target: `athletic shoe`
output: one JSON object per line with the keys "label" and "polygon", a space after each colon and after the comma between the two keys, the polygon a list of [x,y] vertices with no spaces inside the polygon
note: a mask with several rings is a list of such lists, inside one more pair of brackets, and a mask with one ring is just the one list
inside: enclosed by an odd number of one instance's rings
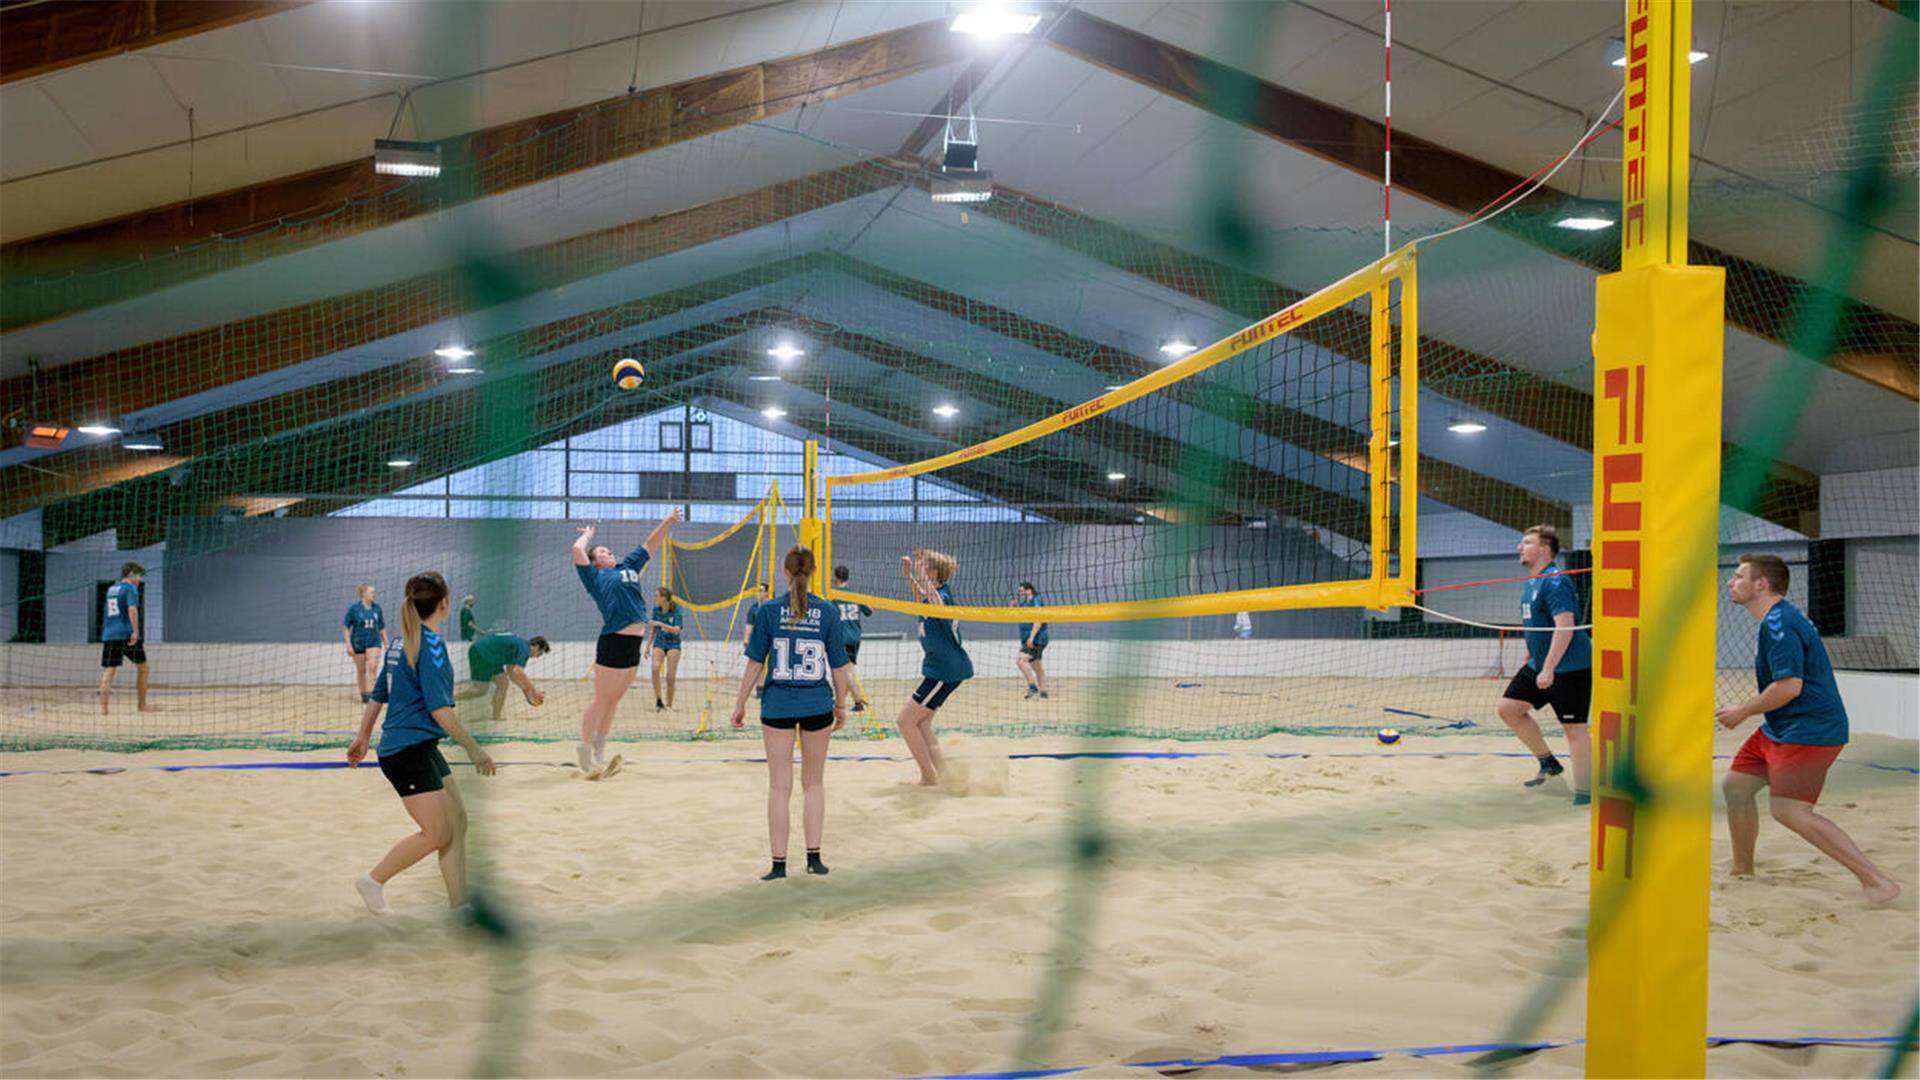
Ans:
{"label": "athletic shoe", "polygon": [[856,701],[852,708],[852,712],[863,712],[866,708],[866,703],[863,701]]}
{"label": "athletic shoe", "polygon": [[1557,759],[1550,759],[1541,765],[1535,777],[1524,782],[1523,786],[1532,787],[1539,786],[1549,779],[1561,775],[1565,770]]}
{"label": "athletic shoe", "polygon": [[1037,686],[1029,685],[1023,697],[1023,700],[1031,700],[1040,695]]}

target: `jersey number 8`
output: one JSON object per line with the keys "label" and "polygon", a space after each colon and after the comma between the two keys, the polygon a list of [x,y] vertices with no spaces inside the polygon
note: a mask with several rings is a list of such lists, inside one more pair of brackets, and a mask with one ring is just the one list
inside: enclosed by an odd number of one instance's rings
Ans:
{"label": "jersey number 8", "polygon": [[[822,680],[827,674],[827,658],[824,643],[813,639],[791,639],[781,637],[774,640],[774,666],[771,677],[777,681],[800,682],[812,682]],[[797,663],[790,662],[789,649],[790,640],[793,652],[797,654]]]}

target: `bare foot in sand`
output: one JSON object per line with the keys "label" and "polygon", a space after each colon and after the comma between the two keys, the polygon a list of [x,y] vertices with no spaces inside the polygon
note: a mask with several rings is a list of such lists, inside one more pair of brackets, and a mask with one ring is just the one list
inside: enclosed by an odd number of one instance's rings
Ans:
{"label": "bare foot in sand", "polygon": [[161,711],[160,707],[155,705],[138,705],[138,711],[143,712],[156,712]]}
{"label": "bare foot in sand", "polygon": [[1902,890],[1897,882],[1889,878],[1880,882],[1863,886],[1863,891],[1867,904],[1871,907],[1879,907],[1887,905],[1899,896]]}

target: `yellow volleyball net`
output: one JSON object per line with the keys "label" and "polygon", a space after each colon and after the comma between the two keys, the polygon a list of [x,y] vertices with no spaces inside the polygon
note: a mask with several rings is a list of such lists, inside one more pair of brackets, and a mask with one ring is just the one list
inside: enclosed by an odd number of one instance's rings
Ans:
{"label": "yellow volleyball net", "polygon": [[[994,623],[1031,623],[1033,615],[1006,602],[1017,582],[1044,581],[1048,623],[1167,619],[1310,608],[1387,608],[1412,601],[1420,480],[1415,254],[1407,247],[1165,367],[1148,368],[1133,356],[1092,357],[1075,369],[1033,374],[1061,385],[997,385],[973,399],[999,406],[934,420],[987,436],[958,450],[897,467],[823,476],[821,564],[853,564],[854,583],[824,590],[830,599],[892,612]],[[919,547],[955,557],[954,606],[941,609],[903,598],[897,557]],[[855,488],[863,501],[887,496],[914,502],[915,521],[879,536],[864,522],[835,522],[834,506]],[[1005,417],[1022,414],[1022,394],[1081,402],[1008,431]],[[1179,544],[1158,543],[1145,525],[1178,526]]]}

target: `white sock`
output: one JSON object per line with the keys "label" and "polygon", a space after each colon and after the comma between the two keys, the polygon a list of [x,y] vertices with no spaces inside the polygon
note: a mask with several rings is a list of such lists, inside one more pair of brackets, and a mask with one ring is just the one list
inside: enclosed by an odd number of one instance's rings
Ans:
{"label": "white sock", "polygon": [[606,759],[606,740],[603,736],[594,740],[592,748],[595,761],[603,763]]}
{"label": "white sock", "polygon": [[594,767],[593,748],[591,744],[586,742],[581,742],[577,748],[577,757],[580,768],[584,772],[592,772]]}
{"label": "white sock", "polygon": [[369,873],[356,879],[354,884],[370,913],[379,916],[389,915],[392,911],[384,896],[383,885],[372,878]]}

